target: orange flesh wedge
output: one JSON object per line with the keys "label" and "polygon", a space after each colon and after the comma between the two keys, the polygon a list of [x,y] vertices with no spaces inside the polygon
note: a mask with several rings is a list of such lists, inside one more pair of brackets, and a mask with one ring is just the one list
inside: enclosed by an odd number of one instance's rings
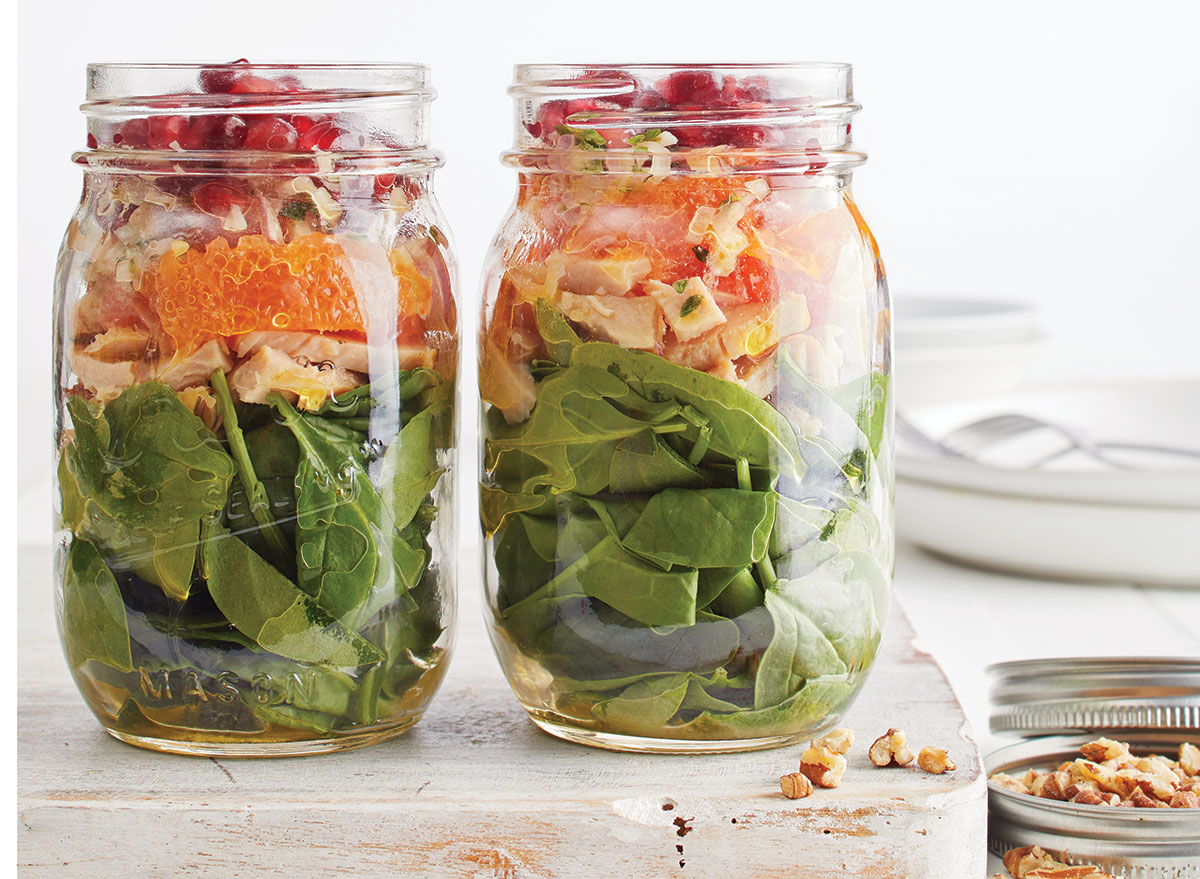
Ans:
{"label": "orange flesh wedge", "polygon": [[[201,249],[192,248],[178,255],[170,251],[143,277],[143,291],[157,312],[163,328],[179,345],[189,347],[212,338],[237,335],[258,330],[273,330],[365,333],[364,316],[352,279],[351,265],[340,243],[330,235],[310,234],[284,244],[271,243],[262,235],[244,235],[233,248],[221,237]],[[401,318],[429,309],[430,282],[418,274],[411,261],[394,259],[389,260],[396,278]]]}

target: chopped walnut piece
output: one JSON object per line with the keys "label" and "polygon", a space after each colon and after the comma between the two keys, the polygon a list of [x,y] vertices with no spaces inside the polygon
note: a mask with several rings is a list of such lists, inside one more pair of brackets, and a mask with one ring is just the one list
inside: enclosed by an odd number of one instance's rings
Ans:
{"label": "chopped walnut piece", "polygon": [[827,748],[835,753],[845,755],[853,745],[854,733],[852,729],[844,728],[837,728],[814,740],[810,743],[813,748]]}
{"label": "chopped walnut piece", "polygon": [[1136,808],[1157,808],[1160,801],[1149,795],[1139,788],[1134,790],[1128,798],[1129,804]]}
{"label": "chopped walnut piece", "polygon": [[1057,860],[1038,846],[1032,846],[1008,850],[1003,857],[1004,865],[1014,879],[1113,879],[1112,875],[1102,871],[1094,865],[1085,865],[1069,866]]}
{"label": "chopped walnut piece", "polygon": [[812,794],[814,788],[809,778],[802,773],[796,772],[781,776],[780,781],[781,790],[784,796],[789,799],[795,799],[807,797]]}
{"label": "chopped walnut piece", "polygon": [[1068,799],[1063,788],[1056,774],[1052,773],[1046,775],[1042,784],[1040,790],[1036,791],[1036,795],[1042,798],[1063,801]]}
{"label": "chopped walnut piece", "polygon": [[1113,759],[1129,759],[1131,755],[1127,744],[1102,737],[1094,741],[1081,746],[1080,751],[1085,758],[1098,763]]}
{"label": "chopped walnut piece", "polygon": [[1031,793],[1030,789],[1022,780],[1002,772],[996,772],[988,779],[999,787],[1019,793]]}
{"label": "chopped walnut piece", "polygon": [[1180,791],[1175,793],[1169,803],[1170,808],[1200,808],[1200,795],[1192,791]]}
{"label": "chopped walnut piece", "polygon": [[827,788],[837,787],[840,783],[846,769],[847,764],[844,757],[824,747],[806,749],[801,756],[799,771],[810,779],[814,784]]}
{"label": "chopped walnut piece", "polygon": [[1185,742],[1180,745],[1178,759],[1179,766],[1187,777],[1194,777],[1200,775],[1200,748],[1193,744]]}
{"label": "chopped walnut piece", "polygon": [[1103,805],[1108,803],[1107,799],[1103,797],[1100,793],[1092,789],[1084,788],[1078,790],[1072,797],[1070,801],[1074,803],[1090,805]]}
{"label": "chopped walnut piece", "polygon": [[908,747],[905,734],[900,729],[890,728],[885,734],[877,739],[869,748],[869,758],[874,765],[881,767],[892,765],[903,766],[907,765],[913,761],[914,755]]}
{"label": "chopped walnut piece", "polygon": [[931,774],[939,774],[957,769],[956,765],[944,749],[926,747],[921,750],[917,758],[918,767]]}

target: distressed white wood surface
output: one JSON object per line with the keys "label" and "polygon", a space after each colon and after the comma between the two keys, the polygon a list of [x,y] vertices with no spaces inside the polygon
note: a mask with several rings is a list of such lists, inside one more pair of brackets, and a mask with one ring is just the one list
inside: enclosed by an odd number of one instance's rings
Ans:
{"label": "distressed white wood surface", "polygon": [[[638,877],[905,877],[971,879],[985,875],[985,790],[977,751],[946,679],[931,658],[914,648],[908,621],[894,609],[877,669],[845,722],[858,736],[843,786],[792,802],[779,796],[777,777],[796,768],[801,747],[746,754],[681,757],[618,754],[561,742],[536,730],[512,697],[490,652],[475,595],[464,596],[457,651],[445,684],[421,724],[399,739],[359,751],[266,762],[160,756],[119,743],[105,735],[76,694],[54,635],[48,551],[24,550],[20,558],[18,862],[25,877],[244,877],[269,875],[499,879]],[[866,745],[889,726],[905,728],[914,744],[947,747],[959,765],[956,773],[933,777],[914,768],[878,770],[867,762]]]}

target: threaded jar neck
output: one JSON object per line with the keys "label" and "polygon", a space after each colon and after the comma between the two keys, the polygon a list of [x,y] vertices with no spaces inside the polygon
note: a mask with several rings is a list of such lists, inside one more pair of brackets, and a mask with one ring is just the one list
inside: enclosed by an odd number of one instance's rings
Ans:
{"label": "threaded jar neck", "polygon": [[707,65],[640,64],[636,65],[518,65],[509,93],[515,100],[515,146],[503,156],[506,163],[528,172],[629,173],[630,167],[656,175],[669,172],[842,175],[865,161],[866,155],[852,149],[852,116],[861,108],[853,99],[851,66],[840,62],[754,65],[729,64]]}
{"label": "threaded jar neck", "polygon": [[429,83],[429,68],[416,64],[252,64],[240,61],[227,64],[93,64],[88,67],[87,101],[80,107],[88,122],[88,151],[76,153],[73,160],[93,171],[175,175],[224,173],[295,174],[310,170],[343,174],[378,173],[384,169],[415,173],[441,167],[441,156],[427,147],[427,116],[435,93]]}

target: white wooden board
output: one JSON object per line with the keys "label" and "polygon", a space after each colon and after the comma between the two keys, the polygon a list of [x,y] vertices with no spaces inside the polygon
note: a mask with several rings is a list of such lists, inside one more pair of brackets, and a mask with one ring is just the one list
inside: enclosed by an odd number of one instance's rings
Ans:
{"label": "white wooden board", "polygon": [[[458,647],[445,684],[421,724],[400,739],[358,751],[288,760],[242,761],[162,756],[119,743],[103,732],[74,690],[54,634],[48,551],[24,551],[20,560],[18,859],[23,877],[253,877],[264,876],[447,877],[451,879],[556,879],[563,877],[837,877],[975,879],[985,873],[986,792],[978,754],[959,706],[936,663],[914,647],[908,621],[894,608],[883,650],[871,679],[845,722],[858,736],[843,785],[794,802],[780,796],[777,776],[796,769],[801,747],[738,755],[650,756],[605,752],[559,741],[537,730],[512,697],[487,644],[476,596],[464,596]],[[906,729],[912,744],[946,747],[958,763],[957,772],[933,777],[915,768],[880,770],[868,764],[866,746],[891,725]]]}

